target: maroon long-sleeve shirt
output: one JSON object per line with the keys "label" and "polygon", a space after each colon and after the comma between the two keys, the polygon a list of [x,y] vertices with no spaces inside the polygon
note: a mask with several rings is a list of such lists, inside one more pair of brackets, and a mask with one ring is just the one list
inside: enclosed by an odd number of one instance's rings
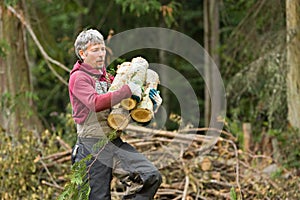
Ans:
{"label": "maroon long-sleeve shirt", "polygon": [[[98,86],[105,85],[110,85],[114,77],[108,74],[105,67],[100,71],[84,63],[77,61],[72,70],[70,74],[69,85],[69,93],[71,105],[72,105],[74,121],[78,124],[83,124],[88,116],[90,111],[99,112],[110,108],[118,103],[120,103],[122,99],[129,98],[132,94],[130,89],[128,85],[124,85],[118,90],[111,92],[107,92],[107,88],[103,89],[103,93],[99,94],[96,90],[96,81],[98,81]],[[100,84],[105,83],[107,84]]]}

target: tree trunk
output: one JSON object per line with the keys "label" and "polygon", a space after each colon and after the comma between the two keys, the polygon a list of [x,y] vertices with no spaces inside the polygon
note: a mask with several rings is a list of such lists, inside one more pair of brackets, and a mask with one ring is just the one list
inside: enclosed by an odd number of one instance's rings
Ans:
{"label": "tree trunk", "polygon": [[288,68],[287,79],[287,91],[288,113],[288,119],[290,124],[294,127],[300,129],[300,55],[300,24],[300,0],[286,0],[286,7],[287,39],[287,64]]}
{"label": "tree trunk", "polygon": [[[1,126],[9,132],[17,134],[20,126],[30,129],[41,129],[41,124],[34,110],[34,106],[32,100],[32,93],[30,85],[29,67],[26,58],[26,44],[24,39],[26,36],[24,28],[19,20],[8,10],[3,2],[0,5],[0,36],[1,40],[0,75],[1,87],[0,85],[1,99],[1,111],[0,122]],[[18,3],[18,8],[22,9],[22,2]]]}
{"label": "tree trunk", "polygon": [[217,88],[213,87],[214,73],[213,69],[211,66],[215,64],[218,66],[220,64],[218,52],[217,50],[219,45],[219,10],[218,8],[219,4],[219,0],[205,0],[204,3],[204,46],[208,54],[206,54],[205,59],[205,79],[206,83],[205,92],[205,126],[207,127],[209,126],[211,117],[216,118],[218,116],[212,116],[211,109],[211,100],[210,96],[212,96],[214,92],[219,92],[212,90]]}

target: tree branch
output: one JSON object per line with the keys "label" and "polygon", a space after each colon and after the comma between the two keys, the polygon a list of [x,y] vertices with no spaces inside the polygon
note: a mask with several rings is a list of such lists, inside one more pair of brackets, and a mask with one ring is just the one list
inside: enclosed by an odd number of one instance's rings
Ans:
{"label": "tree branch", "polygon": [[59,75],[54,69],[51,65],[51,63],[56,65],[68,72],[70,72],[70,69],[69,69],[64,65],[58,61],[50,57],[46,52],[40,43],[32,29],[29,23],[25,20],[24,16],[16,11],[13,7],[9,6],[7,6],[8,10],[10,10],[20,21],[26,28],[31,36],[33,40],[39,49],[47,64],[49,68],[60,81],[66,85],[68,85],[68,84],[64,79],[64,78]]}

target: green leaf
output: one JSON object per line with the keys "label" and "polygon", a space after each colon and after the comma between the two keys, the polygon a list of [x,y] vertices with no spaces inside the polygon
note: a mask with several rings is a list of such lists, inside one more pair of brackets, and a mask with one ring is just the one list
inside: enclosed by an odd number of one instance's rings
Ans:
{"label": "green leaf", "polygon": [[233,186],[230,191],[230,199],[233,200],[237,200],[237,196],[234,188]]}

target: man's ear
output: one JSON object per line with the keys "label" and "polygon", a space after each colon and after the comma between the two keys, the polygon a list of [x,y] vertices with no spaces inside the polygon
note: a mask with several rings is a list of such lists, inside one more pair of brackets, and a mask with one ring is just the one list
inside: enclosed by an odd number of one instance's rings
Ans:
{"label": "man's ear", "polygon": [[79,50],[79,54],[82,60],[84,60],[86,57],[86,55],[84,51],[83,50]]}

